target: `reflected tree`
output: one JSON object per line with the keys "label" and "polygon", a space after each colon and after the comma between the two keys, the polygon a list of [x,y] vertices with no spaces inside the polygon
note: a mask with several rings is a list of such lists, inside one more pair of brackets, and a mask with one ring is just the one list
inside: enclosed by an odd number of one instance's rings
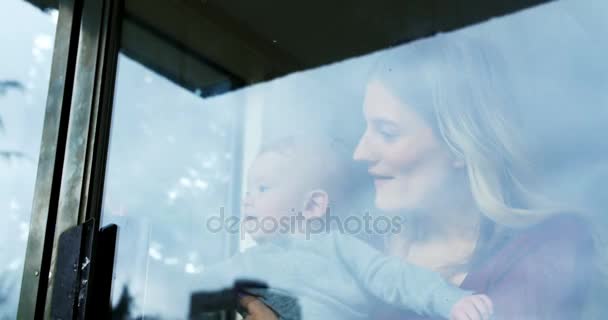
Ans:
{"label": "reflected tree", "polygon": [[129,292],[128,286],[124,285],[120,297],[117,304],[112,309],[112,320],[130,320],[131,308],[133,302],[133,298]]}
{"label": "reflected tree", "polygon": [[[0,80],[0,97],[1,97],[7,94],[9,90],[14,90],[23,91],[25,90],[23,84],[18,81],[14,80]],[[0,150],[0,158],[6,160],[10,160],[16,158],[24,158],[27,156],[23,152],[12,150]],[[4,132],[4,124],[2,119],[0,116],[0,132]]]}
{"label": "reflected tree", "polygon": [[141,320],[145,319],[152,320],[159,320],[163,318],[156,316],[145,315],[141,315],[136,317],[132,317],[133,310],[134,306],[134,298],[131,294],[127,285],[124,285],[122,289],[120,297],[116,305],[112,308],[111,315],[112,320]]}
{"label": "reflected tree", "polygon": [[22,91],[24,90],[24,86],[19,82],[14,80],[0,80],[0,95],[2,95],[6,94],[8,90],[13,89],[19,90]]}
{"label": "reflected tree", "polygon": [[[5,304],[9,297],[14,286],[15,282],[11,274],[4,272],[0,276],[0,305]],[[24,91],[24,86],[20,82],[13,80],[0,80],[0,97],[1,97],[7,94],[9,90],[13,90]],[[25,156],[24,152],[9,150],[0,150],[0,158],[6,160],[10,160],[16,158],[24,158]],[[0,116],[0,132],[4,131],[4,124]]]}
{"label": "reflected tree", "polygon": [[11,279],[9,275],[5,273],[4,274],[0,274],[0,305],[6,303],[8,299],[9,295],[12,290],[14,286],[14,281],[11,281]]}

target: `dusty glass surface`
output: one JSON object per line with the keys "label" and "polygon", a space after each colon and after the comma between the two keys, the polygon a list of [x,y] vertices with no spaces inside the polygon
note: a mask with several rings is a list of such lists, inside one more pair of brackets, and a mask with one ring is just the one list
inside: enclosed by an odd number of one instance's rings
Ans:
{"label": "dusty glass surface", "polygon": [[[304,318],[384,319],[393,316],[400,319],[428,319],[453,315],[466,319],[470,310],[481,317],[491,310],[498,319],[531,318],[597,318],[604,314],[600,300],[606,296],[606,187],[608,150],[603,131],[608,121],[608,42],[608,6],[601,1],[562,1],[546,4],[445,34],[397,46],[235,90],[228,76],[218,83],[193,85],[194,77],[165,76],[131,59],[124,50],[119,62],[102,223],[117,223],[120,229],[113,295],[114,314],[135,318],[184,319],[199,305],[190,305],[190,294],[226,287],[239,278],[262,280],[278,293],[295,297]],[[260,298],[284,317],[295,313],[264,292]],[[491,300],[493,307],[458,308],[476,298]],[[186,61],[175,59],[178,74],[188,75]],[[468,297],[463,288],[485,296]]]}

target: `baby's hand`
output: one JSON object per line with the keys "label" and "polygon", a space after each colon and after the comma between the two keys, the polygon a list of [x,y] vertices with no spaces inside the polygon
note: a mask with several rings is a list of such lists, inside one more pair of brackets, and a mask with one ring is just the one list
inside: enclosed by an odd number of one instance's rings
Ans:
{"label": "baby's hand", "polygon": [[488,296],[481,294],[467,296],[456,302],[456,304],[452,308],[450,315],[450,320],[489,320],[491,315],[493,314],[493,306],[491,301]]}

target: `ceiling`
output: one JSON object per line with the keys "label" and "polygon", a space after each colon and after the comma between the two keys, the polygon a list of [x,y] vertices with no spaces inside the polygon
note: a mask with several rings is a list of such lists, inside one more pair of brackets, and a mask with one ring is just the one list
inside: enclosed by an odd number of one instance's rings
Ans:
{"label": "ceiling", "polygon": [[386,0],[382,1],[342,0],[276,1],[266,0],[244,1],[208,0],[126,0],[127,18],[145,25],[170,39],[191,49],[192,53],[216,64],[223,69],[248,83],[269,79],[299,70],[311,68],[378,50],[442,32],[456,29],[545,2],[541,0],[488,1],[482,0],[408,0]]}
{"label": "ceiling", "polygon": [[[123,52],[154,70],[188,88],[195,88],[224,81],[246,84],[267,80],[293,72],[346,59],[442,32],[453,30],[542,3],[546,0],[522,0],[500,1],[474,0],[387,0],[381,1],[343,0],[325,1],[319,0],[297,1],[258,0],[242,1],[216,0],[125,0],[125,16],[122,41]],[[57,0],[28,0],[41,8],[56,7]]]}

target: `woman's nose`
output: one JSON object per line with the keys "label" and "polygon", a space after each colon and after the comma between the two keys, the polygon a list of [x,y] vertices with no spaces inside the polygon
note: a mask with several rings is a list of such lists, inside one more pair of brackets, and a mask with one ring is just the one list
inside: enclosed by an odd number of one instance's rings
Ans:
{"label": "woman's nose", "polygon": [[353,154],[353,159],[356,161],[373,161],[373,155],[372,151],[370,147],[367,133],[365,133],[361,138]]}

